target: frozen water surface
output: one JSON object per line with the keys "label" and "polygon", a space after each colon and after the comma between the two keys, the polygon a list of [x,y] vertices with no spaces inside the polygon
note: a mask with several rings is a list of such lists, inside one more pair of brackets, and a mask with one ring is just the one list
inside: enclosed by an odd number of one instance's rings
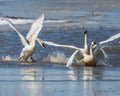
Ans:
{"label": "frozen water surface", "polygon": [[107,39],[111,36],[116,34],[120,32],[120,12],[119,14],[120,6],[119,8],[120,0],[89,0],[91,1],[83,0],[65,0],[67,1],[62,0],[56,1],[58,0],[18,0],[0,0],[0,10],[1,14],[0,21],[0,96],[120,96],[120,74],[119,76],[120,70],[120,40],[119,38],[113,41],[106,44],[105,50],[109,58],[105,59],[101,62],[98,63],[96,67],[65,67],[66,61],[73,52],[69,50],[61,48],[57,48],[50,46],[46,45],[45,49],[41,48],[38,43],[36,43],[37,47],[36,48],[36,52],[33,57],[36,59],[36,63],[21,63],[17,61],[23,46],[22,45],[20,40],[15,32],[2,20],[2,15],[12,21],[19,31],[25,36],[29,30],[31,23],[38,17],[43,13],[45,14],[45,19],[44,26],[42,30],[39,35],[42,40],[46,40],[55,42],[61,44],[65,44],[74,45],[79,47],[83,47],[83,34],[84,30],[88,30],[88,43],[90,44],[91,40],[94,40],[99,43],[100,42]]}

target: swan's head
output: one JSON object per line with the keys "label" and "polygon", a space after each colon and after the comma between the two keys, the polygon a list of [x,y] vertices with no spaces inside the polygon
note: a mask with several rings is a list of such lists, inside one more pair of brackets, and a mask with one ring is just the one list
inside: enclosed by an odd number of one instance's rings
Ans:
{"label": "swan's head", "polygon": [[43,43],[41,44],[42,48],[46,48],[45,43]]}
{"label": "swan's head", "polygon": [[92,47],[96,45],[97,43],[94,41],[91,42]]}
{"label": "swan's head", "polygon": [[84,33],[84,35],[87,35],[87,30],[85,30]]}

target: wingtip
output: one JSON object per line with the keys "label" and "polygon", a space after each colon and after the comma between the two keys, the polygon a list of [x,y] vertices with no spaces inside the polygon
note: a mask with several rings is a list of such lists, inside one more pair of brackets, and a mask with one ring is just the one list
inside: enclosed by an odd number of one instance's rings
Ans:
{"label": "wingtip", "polygon": [[45,17],[44,12],[41,17],[44,21],[44,19]]}
{"label": "wingtip", "polygon": [[42,43],[42,48],[46,48],[46,47],[45,43]]}

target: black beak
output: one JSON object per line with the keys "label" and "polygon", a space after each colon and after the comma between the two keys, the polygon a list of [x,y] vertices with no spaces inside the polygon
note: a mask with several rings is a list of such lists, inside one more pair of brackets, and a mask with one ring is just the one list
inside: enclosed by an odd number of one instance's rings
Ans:
{"label": "black beak", "polygon": [[46,48],[45,44],[43,42],[42,44],[42,48]]}
{"label": "black beak", "polygon": [[93,43],[94,45],[98,45],[97,44],[94,40]]}
{"label": "black beak", "polygon": [[87,30],[86,31],[85,29],[84,34],[87,34]]}

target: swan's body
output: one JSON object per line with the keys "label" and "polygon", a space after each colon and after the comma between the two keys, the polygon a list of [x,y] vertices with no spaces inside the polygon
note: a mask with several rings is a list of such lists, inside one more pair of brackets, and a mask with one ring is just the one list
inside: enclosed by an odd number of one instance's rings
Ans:
{"label": "swan's body", "polygon": [[[25,39],[24,36],[13,26],[11,22],[7,20],[8,23],[10,27],[16,31],[19,36],[24,47],[21,52],[20,57],[20,59],[19,60],[23,62],[27,62],[29,58],[33,61],[34,61],[33,57],[32,56],[35,51],[35,42],[39,33],[42,28],[44,20],[44,14],[39,18],[32,24],[31,28],[26,37]],[[42,42],[41,44],[41,46],[44,47]],[[39,41],[41,42],[43,41]]]}
{"label": "swan's body", "polygon": [[83,55],[83,58],[78,60],[78,62],[76,62],[77,67],[78,65],[81,66],[96,66],[97,62],[98,62],[104,58],[105,57],[106,59],[107,56],[104,50],[100,48],[96,48],[94,51],[93,48],[96,43],[93,41],[92,41],[90,46],[90,50],[89,54],[84,53],[79,50],[77,50],[73,53],[68,61],[67,65],[66,66],[68,67],[72,65],[73,60],[78,53]]}
{"label": "swan's body", "polygon": [[35,48],[36,50],[35,46],[36,48],[35,44],[36,43],[30,45],[29,43],[26,47],[25,45],[23,49],[22,50],[22,51],[20,55],[20,59],[18,59],[22,62],[24,62],[28,61],[28,57],[29,58],[33,61],[31,62],[35,61],[32,56],[33,54],[34,52],[35,54]]}
{"label": "swan's body", "polygon": [[89,54],[84,54],[84,58],[82,59],[83,63],[85,63],[86,66],[95,66],[97,62],[97,60],[93,53],[93,49],[92,51],[94,45],[97,44],[93,41],[92,40],[90,47],[90,54],[88,55]]}

